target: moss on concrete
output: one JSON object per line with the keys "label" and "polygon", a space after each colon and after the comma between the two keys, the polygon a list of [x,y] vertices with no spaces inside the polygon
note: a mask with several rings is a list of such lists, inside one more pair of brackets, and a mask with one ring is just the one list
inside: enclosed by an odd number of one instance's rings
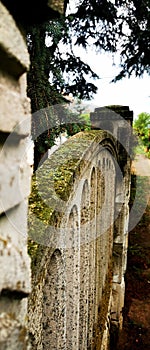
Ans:
{"label": "moss on concrete", "polygon": [[[48,159],[44,163],[37,171],[32,180],[32,190],[29,201],[29,254],[35,258],[35,255],[39,254],[39,243],[44,242],[45,246],[49,245],[50,237],[51,237],[49,231],[50,226],[59,227],[66,206],[71,194],[73,193],[74,181],[80,177],[86,165],[86,161],[85,157],[88,153],[93,144],[98,144],[106,139],[107,132],[96,130],[92,131],[82,132],[73,136],[64,144]],[[63,206],[63,212],[61,209]]]}

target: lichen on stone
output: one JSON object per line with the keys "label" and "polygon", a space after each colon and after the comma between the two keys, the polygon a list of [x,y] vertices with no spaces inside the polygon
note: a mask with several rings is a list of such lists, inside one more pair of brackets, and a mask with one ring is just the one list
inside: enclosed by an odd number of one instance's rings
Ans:
{"label": "lichen on stone", "polygon": [[[32,256],[38,252],[38,247],[34,242],[40,243],[48,245],[51,238],[50,228],[60,226],[61,220],[71,194],[73,193],[74,182],[80,178],[87,162],[84,157],[94,143],[98,144],[106,137],[106,133],[103,131],[88,131],[86,132],[81,132],[73,136],[54,153],[53,153],[51,157],[45,161],[41,167],[37,170],[32,180],[32,190],[29,201],[29,235],[30,241],[29,251]],[[61,210],[63,206],[63,211]]]}

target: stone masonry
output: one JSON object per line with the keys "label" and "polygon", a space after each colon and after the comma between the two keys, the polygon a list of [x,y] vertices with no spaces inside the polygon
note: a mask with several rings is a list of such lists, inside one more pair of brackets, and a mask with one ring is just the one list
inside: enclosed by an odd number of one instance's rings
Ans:
{"label": "stone masonry", "polygon": [[[114,106],[96,109],[91,116],[93,131],[79,134],[71,138],[44,163],[37,171],[32,184],[32,192],[30,197],[29,232],[27,227],[28,215],[28,198],[30,194],[30,183],[32,172],[32,164],[28,158],[28,150],[30,131],[30,102],[26,95],[26,73],[29,68],[29,58],[24,38],[10,13],[0,1],[0,109],[1,113],[0,128],[1,165],[0,170],[0,269],[1,273],[0,284],[0,350],[51,350],[109,350],[110,339],[122,325],[122,311],[124,303],[124,292],[125,288],[124,277],[127,255],[130,183],[130,126],[132,122],[132,114],[128,107]],[[55,11],[62,12],[63,2],[51,1],[47,4]],[[20,16],[20,7],[14,11],[12,2],[8,0],[2,0],[16,15],[15,20]],[[30,260],[27,250],[27,237],[29,233],[29,250],[31,258],[32,272],[30,265]]]}
{"label": "stone masonry", "polygon": [[0,100],[0,109],[1,113],[0,126],[0,146],[1,150],[0,155],[0,200],[0,274],[1,272],[0,285],[0,349],[4,350],[28,349],[27,338],[25,326],[27,297],[31,291],[30,278],[30,260],[27,251],[27,212],[28,204],[27,199],[30,191],[31,166],[27,161],[27,153],[26,140],[30,133],[30,102],[26,95],[26,72],[29,67],[29,58],[24,40],[13,19],[4,6],[0,2]]}
{"label": "stone masonry", "polygon": [[[31,118],[30,102],[26,94],[26,73],[29,68],[29,57],[24,37],[21,35],[25,32],[21,25],[29,21],[28,11],[29,11],[26,0],[21,2],[21,8],[18,1],[3,0],[0,4],[0,110],[1,114],[0,123],[0,221],[0,350],[25,350],[30,348],[27,338],[26,326],[27,316],[27,298],[31,290],[31,275],[30,260],[27,250],[27,233],[28,197],[30,193],[30,186],[32,171],[32,161],[29,162],[28,153]],[[62,12],[63,10],[63,1],[60,2],[51,0],[47,4],[47,8],[49,12]],[[42,18],[44,12],[39,10],[39,19],[41,23],[46,18]],[[10,15],[9,10],[14,15],[15,19]],[[42,0],[37,3],[42,6]],[[16,23],[15,20],[18,20],[19,28]]]}
{"label": "stone masonry", "polygon": [[91,113],[91,121],[93,129],[100,129],[107,130],[117,140],[118,156],[118,163],[121,170],[122,176],[116,171],[117,178],[116,179],[115,211],[114,215],[115,217],[114,224],[113,247],[113,273],[112,294],[111,317],[111,334],[114,342],[119,328],[122,328],[125,287],[124,275],[126,270],[127,259],[128,239],[129,208],[130,188],[130,173],[132,153],[132,130],[133,112],[129,110],[129,106],[108,106],[101,108],[96,108],[95,113]]}
{"label": "stone masonry", "polygon": [[[128,205],[130,193],[130,138],[132,118],[132,114],[127,107],[115,106],[101,109],[96,109],[94,114],[90,114],[93,129],[99,129],[88,132],[80,133],[71,138],[54,153],[38,170],[33,180],[33,186],[30,201],[29,231],[30,241],[29,248],[32,261],[32,292],[29,299],[28,326],[33,350],[46,350],[50,349],[57,350],[108,350],[110,345],[110,339],[115,338],[118,331],[122,326],[122,314],[124,303],[125,282],[124,277],[126,266],[128,239],[128,230],[129,210]],[[122,135],[129,135],[123,139]],[[122,117],[124,112],[126,119]],[[111,130],[107,129],[111,126]]]}

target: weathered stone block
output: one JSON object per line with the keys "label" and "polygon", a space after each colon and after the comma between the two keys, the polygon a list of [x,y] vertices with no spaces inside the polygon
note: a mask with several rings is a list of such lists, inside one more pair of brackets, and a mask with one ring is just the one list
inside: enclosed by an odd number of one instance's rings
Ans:
{"label": "weathered stone block", "polygon": [[1,217],[0,222],[0,269],[1,273],[0,286],[0,291],[8,292],[8,294],[14,292],[18,294],[28,294],[30,291],[30,261],[29,257],[27,253],[27,202],[22,202],[21,204],[11,210],[7,212],[7,214]]}
{"label": "weathered stone block", "polygon": [[113,277],[113,282],[117,283],[121,283],[123,271],[123,260],[122,262],[123,254],[123,245],[120,243],[114,243],[113,248],[113,272],[114,270]]}
{"label": "weathered stone block", "polygon": [[0,181],[1,185],[0,190],[0,196],[1,200],[0,207],[0,213],[4,212],[21,202],[29,195],[30,191],[30,181],[32,170],[31,165],[27,162],[27,158],[28,144],[26,139],[22,139],[19,143],[15,138],[15,144],[11,136],[5,142],[5,144],[0,153],[0,164],[1,162],[0,171]]}
{"label": "weathered stone block", "polygon": [[[7,85],[2,85],[0,82],[0,109],[1,113],[0,126],[0,130],[3,132],[12,133],[10,132],[15,132],[20,135],[29,135],[30,133],[30,102],[28,98],[23,98],[20,96],[20,92],[14,91],[15,90],[10,90]],[[8,116],[9,118],[9,123],[8,120]],[[0,81],[1,83],[1,78]]]}
{"label": "weathered stone block", "polygon": [[29,350],[28,340],[26,330],[13,316],[12,314],[2,313],[0,316],[0,349],[3,350]]}
{"label": "weathered stone block", "polygon": [[114,321],[118,322],[118,324],[120,328],[122,327],[123,315],[122,316],[124,304],[125,288],[125,282],[123,277],[122,276],[122,280],[120,284],[116,283],[113,283],[112,296],[111,316],[111,320]]}
{"label": "weathered stone block", "polygon": [[15,298],[15,293],[14,295],[14,299],[10,298],[10,293],[9,295],[5,295],[8,293],[4,293],[4,295],[1,295],[0,300],[0,314],[6,313],[7,314],[13,316],[13,318],[17,320],[20,324],[25,325],[26,322],[27,324],[27,305],[28,299],[26,298],[24,298],[20,300],[19,298]]}
{"label": "weathered stone block", "polygon": [[25,41],[23,38],[12,17],[7,10],[2,4],[0,1],[0,12],[1,16],[0,27],[0,62],[2,69],[11,74],[14,76],[18,77],[25,71],[26,71],[29,66],[29,57]]}

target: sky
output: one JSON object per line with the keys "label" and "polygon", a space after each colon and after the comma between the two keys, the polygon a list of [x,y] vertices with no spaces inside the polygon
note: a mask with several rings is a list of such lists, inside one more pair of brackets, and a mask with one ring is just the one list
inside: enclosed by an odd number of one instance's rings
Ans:
{"label": "sky", "polygon": [[115,104],[120,105],[127,105],[132,110],[134,114],[135,119],[141,112],[145,112],[150,113],[150,76],[147,74],[140,78],[133,76],[129,78],[125,78],[115,83],[110,83],[113,78],[119,73],[119,56],[112,57],[112,54],[105,53],[101,53],[97,54],[89,47],[88,51],[77,48],[74,49],[75,52],[80,55],[84,62],[88,63],[93,70],[97,73],[100,79],[92,81],[98,88],[97,93],[93,97],[90,103],[98,107]]}
{"label": "sky", "polygon": [[[127,105],[133,113],[135,119],[141,112],[145,112],[150,113],[150,76],[147,74],[140,78],[133,76],[129,78],[125,78],[115,83],[109,83],[119,72],[119,66],[120,58],[118,53],[114,57],[114,63],[117,65],[113,65],[113,59],[111,54],[105,53],[101,53],[97,54],[89,47],[87,53],[85,50],[78,47],[74,47],[74,52],[81,57],[83,61],[90,65],[94,72],[96,72],[100,78],[98,81],[94,81],[94,83],[98,88],[97,94],[93,98],[90,103],[94,104],[98,107],[115,104],[120,105]],[[70,0],[68,7],[67,12],[76,12],[76,7],[79,1],[80,0]]]}

